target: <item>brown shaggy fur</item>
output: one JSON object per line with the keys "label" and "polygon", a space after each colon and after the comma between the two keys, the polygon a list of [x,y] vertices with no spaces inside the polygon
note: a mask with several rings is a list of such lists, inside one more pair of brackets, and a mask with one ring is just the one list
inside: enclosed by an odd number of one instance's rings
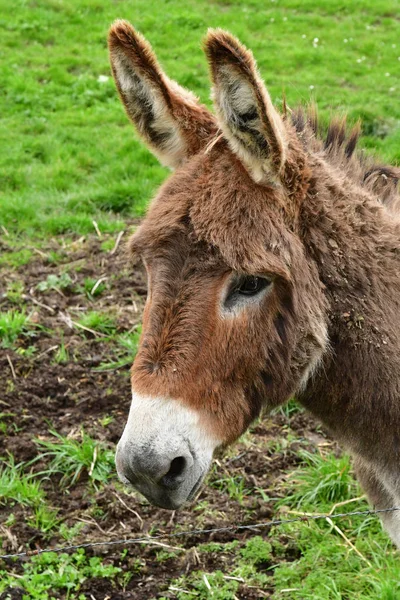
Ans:
{"label": "brown shaggy fur", "polygon": [[[226,32],[210,32],[205,44],[211,68],[217,117],[191,111],[191,118],[206,123],[208,147],[203,145],[204,135],[188,143],[184,163],[161,188],[138,232],[131,239],[131,250],[143,257],[149,275],[149,295],[144,314],[141,345],[132,370],[132,382],[139,393],[169,397],[203,411],[206,424],[228,444],[235,440],[264,407],[273,408],[294,395],[353,453],[361,481],[374,504],[380,508],[400,502],[400,277],[400,232],[398,183],[399,169],[378,165],[355,150],[360,127],[347,134],[344,120],[332,120],[325,139],[321,138],[315,111],[299,110],[281,117],[273,107],[257,71],[252,54]],[[232,273],[269,276],[274,286],[260,304],[230,316],[224,315],[222,293]],[[111,54],[126,51],[134,64],[139,54],[133,44],[134,32],[126,22],[116,22],[110,33]],[[394,541],[400,543],[400,529],[395,515],[383,519]],[[183,96],[173,101],[172,113],[185,101]],[[130,117],[136,122],[136,106],[133,113],[121,92]],[[153,54],[147,57],[150,73],[155,70]],[[166,78],[160,83],[151,84],[164,90]]]}

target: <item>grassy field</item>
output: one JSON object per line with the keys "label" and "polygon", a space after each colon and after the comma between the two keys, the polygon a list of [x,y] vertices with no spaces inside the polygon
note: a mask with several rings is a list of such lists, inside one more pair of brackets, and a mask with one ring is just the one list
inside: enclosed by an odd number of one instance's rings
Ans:
{"label": "grassy field", "polygon": [[[290,106],[315,100],[325,122],[333,110],[363,121],[363,147],[389,162],[400,163],[400,81],[399,0],[340,0],[158,1],[45,0],[41,2],[0,0],[2,86],[0,92],[0,327],[0,541],[3,553],[80,542],[253,522],[305,513],[329,512],[336,504],[339,511],[366,510],[366,502],[353,477],[349,460],[310,417],[294,403],[255,426],[233,450],[216,462],[207,487],[194,506],[174,515],[153,508],[117,483],[112,455],[125,421],[129,400],[129,364],[136,353],[145,288],[143,272],[126,262],[120,234],[135,227],[155,189],[168,174],[138,141],[119,102],[109,70],[106,40],[108,27],[115,18],[128,18],[150,41],[168,74],[209,102],[209,79],[200,41],[208,26],[228,28],[253,50],[275,103],[279,106],[284,91]],[[359,516],[336,521],[301,522],[264,531],[181,540],[162,546],[132,546],[44,555],[23,561],[0,561],[0,600],[92,599],[105,600],[161,598],[229,600],[266,598],[296,600],[400,600],[400,562],[376,518]]]}
{"label": "grassy field", "polygon": [[364,143],[390,161],[400,160],[400,139],[398,102],[400,70],[400,43],[398,39],[399,0],[303,0],[231,2],[190,1],[186,2],[141,0],[110,3],[99,0],[68,1],[54,0],[37,3],[16,0],[11,17],[8,3],[2,0],[2,45],[1,50],[2,76],[0,142],[3,151],[0,158],[0,222],[11,232],[42,236],[71,232],[85,234],[93,231],[92,219],[96,219],[102,231],[117,231],[126,215],[140,215],[153,191],[165,176],[165,172],[136,140],[117,98],[109,70],[106,41],[108,27],[115,18],[129,18],[151,41],[164,67],[171,76],[197,93],[204,102],[209,102],[209,78],[200,42],[208,27],[220,26],[229,29],[253,49],[274,101],[279,104],[284,90],[290,105],[315,99],[326,118],[332,109],[348,113],[351,119],[363,119],[365,136]]}

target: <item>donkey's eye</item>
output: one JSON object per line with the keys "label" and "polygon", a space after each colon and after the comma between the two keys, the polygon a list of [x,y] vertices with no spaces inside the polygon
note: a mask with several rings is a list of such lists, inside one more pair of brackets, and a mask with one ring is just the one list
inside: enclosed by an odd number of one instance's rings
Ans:
{"label": "donkey's eye", "polygon": [[257,276],[240,276],[232,283],[224,302],[225,309],[231,310],[235,307],[242,305],[244,306],[247,298],[250,299],[259,295],[262,291],[267,289],[272,283],[270,279]]}
{"label": "donkey's eye", "polygon": [[260,291],[266,287],[270,283],[265,279],[260,277],[252,276],[247,276],[242,279],[240,283],[236,289],[237,293],[248,296],[257,294]]}

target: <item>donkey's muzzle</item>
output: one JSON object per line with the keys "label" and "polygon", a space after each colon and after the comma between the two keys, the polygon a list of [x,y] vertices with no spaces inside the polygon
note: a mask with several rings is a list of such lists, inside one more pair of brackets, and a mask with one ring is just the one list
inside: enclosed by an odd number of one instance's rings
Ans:
{"label": "donkey's muzzle", "polygon": [[195,497],[210,466],[214,449],[221,443],[204,425],[200,412],[185,406],[180,402],[171,398],[144,396],[132,390],[132,401],[127,422],[117,449],[116,464],[119,477],[125,484],[131,484],[153,504],[168,509],[175,510]]}
{"label": "donkey's muzzle", "polygon": [[122,481],[132,485],[148,499],[151,503],[161,507],[174,510],[193,496],[192,492],[199,487],[198,483],[202,476],[192,454],[188,448],[182,447],[173,455],[165,456],[155,448],[149,447],[145,448],[141,447],[137,448],[134,444],[128,443],[118,447],[116,458],[117,470]]}

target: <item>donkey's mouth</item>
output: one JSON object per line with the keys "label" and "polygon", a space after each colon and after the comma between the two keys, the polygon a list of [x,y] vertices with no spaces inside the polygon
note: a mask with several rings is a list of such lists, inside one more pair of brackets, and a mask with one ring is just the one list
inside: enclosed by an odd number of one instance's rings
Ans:
{"label": "donkey's mouth", "polygon": [[205,475],[201,474],[198,479],[197,481],[194,485],[187,498],[187,502],[190,502],[194,500],[196,496],[200,491]]}
{"label": "donkey's mouth", "polygon": [[[191,488],[187,485],[190,481],[184,482],[179,486],[173,488],[157,483],[145,478],[129,478],[121,472],[119,472],[119,478],[129,489],[137,491],[145,497],[152,505],[169,510],[177,510],[185,505],[194,501],[201,491],[202,484],[208,471],[206,470],[200,473]],[[187,491],[188,487],[190,491]]]}
{"label": "donkey's mouth", "polygon": [[138,491],[143,494],[150,503],[161,508],[169,510],[178,510],[188,503],[193,501],[200,490],[203,479],[203,476],[200,476],[188,495],[179,493],[178,489],[176,493],[171,493],[171,491],[159,486],[158,490],[154,489],[148,490],[143,489],[140,485],[134,486]]}

